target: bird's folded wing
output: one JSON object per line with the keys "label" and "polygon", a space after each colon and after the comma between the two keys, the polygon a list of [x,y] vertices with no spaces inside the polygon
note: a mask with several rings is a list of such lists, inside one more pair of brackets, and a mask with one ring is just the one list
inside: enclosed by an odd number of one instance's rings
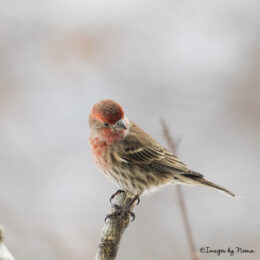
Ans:
{"label": "bird's folded wing", "polygon": [[141,167],[148,168],[155,170],[159,172],[171,173],[175,173],[200,177],[204,177],[199,173],[195,172],[188,169],[188,167],[175,156],[165,148],[163,148],[160,144],[141,129],[135,123],[131,122],[131,129],[126,137],[122,142],[122,149],[120,154],[121,159],[128,163],[132,163]]}
{"label": "bird's folded wing", "polygon": [[165,149],[157,147],[137,147],[131,146],[126,148],[123,154],[122,158],[129,163],[132,163],[136,164],[150,167],[154,170],[165,172],[171,172],[188,173],[189,171],[185,164],[181,162],[178,158],[171,153]]}

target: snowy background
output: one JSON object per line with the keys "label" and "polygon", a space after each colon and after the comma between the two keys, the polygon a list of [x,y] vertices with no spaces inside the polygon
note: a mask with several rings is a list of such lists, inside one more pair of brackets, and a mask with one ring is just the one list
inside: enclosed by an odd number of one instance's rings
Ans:
{"label": "snowy background", "polygon": [[[6,244],[17,260],[45,260],[94,259],[99,236],[106,212],[110,206],[109,197],[117,189],[98,173],[92,160],[88,143],[89,132],[88,115],[93,104],[104,98],[113,98],[124,106],[126,114],[165,146],[159,119],[166,118],[174,137],[181,138],[178,156],[191,168],[202,173],[209,179],[240,195],[242,199],[235,200],[219,193],[202,188],[184,187],[186,202],[197,248],[209,246],[213,249],[225,249],[238,246],[255,250],[255,254],[236,255],[235,259],[260,259],[260,204],[259,187],[260,179],[259,164],[260,142],[260,3],[256,0],[171,1],[139,0],[123,1],[55,0],[0,0],[0,223],[6,227]],[[148,259],[153,260],[189,259],[190,255],[176,198],[175,188],[171,186],[142,198],[139,206],[135,208],[136,219],[128,228],[121,243],[118,260]],[[201,259],[231,259],[228,254],[219,256],[202,254]]]}

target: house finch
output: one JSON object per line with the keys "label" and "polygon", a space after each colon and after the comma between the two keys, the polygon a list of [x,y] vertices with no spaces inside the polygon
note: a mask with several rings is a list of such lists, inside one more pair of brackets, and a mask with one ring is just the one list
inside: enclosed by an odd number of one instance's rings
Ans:
{"label": "house finch", "polygon": [[112,100],[102,100],[93,106],[89,116],[89,122],[91,133],[90,142],[92,153],[98,169],[102,171],[109,180],[110,180],[122,190],[132,193],[134,196],[133,202],[138,199],[141,194],[154,188],[158,188],[168,184],[182,184],[206,186],[226,193],[235,197],[236,195],[228,190],[205,179],[203,175],[190,169],[175,156],[146,133],[133,122],[126,117],[122,108],[119,104]]}

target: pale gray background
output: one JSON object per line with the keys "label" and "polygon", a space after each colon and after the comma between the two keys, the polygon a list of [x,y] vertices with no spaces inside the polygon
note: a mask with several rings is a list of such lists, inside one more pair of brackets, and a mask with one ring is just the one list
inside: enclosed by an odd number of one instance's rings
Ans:
{"label": "pale gray background", "polygon": [[[116,190],[96,169],[91,157],[88,142],[89,133],[88,114],[93,104],[103,98],[111,98],[123,104],[127,115],[163,144],[159,119],[163,116],[167,121],[174,136],[181,139],[179,157],[192,168],[204,174],[210,179],[241,195],[243,199],[235,200],[216,192],[201,188],[184,187],[185,197],[197,247],[210,246],[217,249],[239,246],[257,251],[252,255],[236,255],[234,259],[260,259],[260,207],[259,203],[260,101],[260,5],[258,0],[169,1],[139,0],[124,1],[56,0],[0,0],[0,213],[0,223],[6,227],[6,243],[16,258],[20,260],[94,259],[99,235],[109,203],[109,197]],[[156,259],[189,259],[189,253],[180,213],[177,205],[174,187],[168,187],[158,192],[142,198],[140,205],[135,209],[136,218],[124,235],[118,256],[119,260]],[[230,259],[229,255],[216,256],[203,254],[200,259]]]}

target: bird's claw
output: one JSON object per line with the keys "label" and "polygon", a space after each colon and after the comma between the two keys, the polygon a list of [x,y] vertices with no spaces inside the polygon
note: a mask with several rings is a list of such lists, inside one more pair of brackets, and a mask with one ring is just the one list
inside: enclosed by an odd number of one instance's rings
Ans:
{"label": "bird's claw", "polygon": [[115,204],[114,206],[116,210],[112,213],[106,216],[105,221],[106,223],[106,220],[111,218],[113,216],[118,216],[118,220],[120,221],[126,214],[129,214],[131,218],[130,222],[134,221],[135,217],[135,214],[131,211],[126,208],[124,208],[120,206]]}
{"label": "bird's claw", "polygon": [[118,194],[126,192],[123,190],[117,190],[110,198],[110,203],[112,203],[112,201]]}

